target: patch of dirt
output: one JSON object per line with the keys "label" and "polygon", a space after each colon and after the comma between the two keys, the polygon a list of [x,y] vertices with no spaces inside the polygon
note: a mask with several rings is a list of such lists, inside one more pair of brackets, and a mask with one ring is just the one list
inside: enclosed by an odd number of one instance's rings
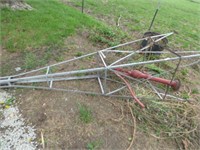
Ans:
{"label": "patch of dirt", "polygon": [[23,58],[22,54],[18,53],[12,53],[8,52],[4,49],[2,47],[0,54],[1,61],[0,62],[1,66],[0,67],[0,76],[2,76],[16,74],[15,68],[18,67],[20,67],[23,63]]}
{"label": "patch of dirt", "polygon": [[0,8],[5,7],[9,7],[14,10],[33,10],[33,9],[30,5],[26,3],[21,0],[3,0],[1,1],[0,2]]}

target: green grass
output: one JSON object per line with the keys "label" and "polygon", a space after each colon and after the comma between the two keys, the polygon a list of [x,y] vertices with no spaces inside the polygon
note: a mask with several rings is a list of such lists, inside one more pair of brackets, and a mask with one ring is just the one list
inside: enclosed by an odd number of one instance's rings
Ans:
{"label": "green grass", "polygon": [[102,143],[101,141],[92,141],[88,143],[87,146],[86,146],[88,150],[95,150],[99,148]]}
{"label": "green grass", "polygon": [[[186,49],[190,48],[195,49],[200,49],[199,45],[194,44],[200,40],[200,27],[199,29],[200,23],[200,0],[195,0],[195,2],[188,0],[169,0],[165,1],[161,1],[161,5],[153,26],[152,31],[163,33],[174,31],[178,34],[171,38],[170,37],[170,42],[176,47],[180,47]],[[110,20],[117,20],[120,15],[122,16],[120,24],[123,25],[122,30],[126,30],[128,34],[132,36],[134,31],[143,33],[147,31],[148,29],[156,9],[158,0],[153,0],[149,1],[145,0],[111,0],[107,1],[101,0],[97,1],[91,0],[87,0],[85,3],[85,9],[89,9],[91,13],[90,14],[100,19],[105,22],[110,23]],[[82,2],[76,0],[67,0],[73,2],[75,6],[80,7]],[[184,40],[187,39],[188,41]]]}
{"label": "green grass", "polygon": [[1,26],[2,32],[2,43],[5,48],[10,51],[15,51],[19,49],[22,50],[29,47],[34,48],[49,45],[58,45],[62,44],[64,38],[74,33],[77,28],[82,26],[82,24],[89,25],[93,22],[84,15],[82,15],[73,9],[66,6],[54,0],[50,1],[45,0],[41,1],[30,0],[26,1],[35,9],[32,11],[13,11],[5,7],[2,11],[2,15],[1,19],[2,27]]}
{"label": "green grass", "polygon": [[39,63],[37,59],[37,56],[33,53],[27,53],[25,56],[25,63],[24,68],[26,69],[30,69],[35,68],[38,64]]}
{"label": "green grass", "polygon": [[158,67],[154,64],[149,64],[145,66],[147,67],[145,68],[149,68],[147,69],[154,71],[159,74],[164,73],[164,70]]}
{"label": "green grass", "polygon": [[185,76],[188,74],[188,70],[186,69],[182,69],[181,72],[182,75]]}
{"label": "green grass", "polygon": [[15,99],[13,97],[8,99],[4,102],[5,104],[6,105],[10,106],[13,105]]}
{"label": "green grass", "polygon": [[79,57],[83,55],[83,52],[78,52],[74,55],[77,57]]}
{"label": "green grass", "polygon": [[79,116],[80,120],[84,123],[89,123],[93,120],[92,113],[91,109],[87,106],[82,104],[79,104],[78,106],[79,112]]}
{"label": "green grass", "polygon": [[197,88],[193,88],[195,89],[192,89],[192,94],[199,94],[199,90]]}
{"label": "green grass", "polygon": [[184,91],[183,93],[182,91],[182,95],[181,93],[182,98],[188,100],[190,97],[188,93]]}
{"label": "green grass", "polygon": [[26,0],[28,4],[29,4],[35,9],[32,11],[13,11],[8,8],[3,8],[1,11],[1,36],[2,38],[1,43],[4,48],[11,52],[23,51],[29,49],[39,48],[48,46],[49,47],[62,47],[65,38],[75,33],[76,33],[77,29],[86,28],[93,30],[103,31],[108,32],[112,32],[112,29],[107,27],[103,24],[92,18],[62,3],[58,2],[58,0],[41,0],[43,1],[35,0]]}

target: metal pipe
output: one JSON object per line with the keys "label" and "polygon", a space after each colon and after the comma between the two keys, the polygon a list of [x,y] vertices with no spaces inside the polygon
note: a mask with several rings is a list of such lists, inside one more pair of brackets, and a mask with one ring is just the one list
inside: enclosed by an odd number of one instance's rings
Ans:
{"label": "metal pipe", "polygon": [[152,20],[149,28],[148,31],[150,31],[153,24],[156,16],[158,12],[159,8],[158,10],[157,8],[155,12]]}
{"label": "metal pipe", "polygon": [[100,79],[98,76],[98,80],[102,94],[104,94],[105,93]]}
{"label": "metal pipe", "polygon": [[[50,77],[55,77],[68,75],[84,73],[87,73],[99,71],[105,71],[107,69],[112,69],[124,67],[134,66],[147,64],[156,63],[167,61],[173,61],[181,58],[177,57],[174,57],[172,58],[167,58],[155,60],[151,60],[147,61],[139,62],[124,64],[112,66],[103,67],[87,69],[83,70],[78,70],[66,72],[54,73],[55,74],[41,75],[33,76],[29,77],[17,78],[11,78],[9,81],[10,82],[12,83],[13,82],[27,81],[31,79],[39,79],[47,77],[49,78]],[[182,56],[182,59],[191,58],[200,57],[200,54],[194,54],[196,55],[192,55]],[[8,81],[9,80],[0,80],[0,86],[4,84],[8,84]]]}
{"label": "metal pipe", "polygon": [[[94,95],[105,96],[117,97],[120,98],[118,97],[123,98],[131,98],[131,96],[115,95],[108,95],[100,93],[92,92],[83,91],[77,90],[69,90],[58,88],[43,87],[39,86],[38,87],[32,86],[28,86],[16,85],[12,85],[10,86],[5,86],[5,88],[11,88],[9,87],[18,88],[26,88],[35,89],[50,90],[60,91],[71,92],[83,94],[89,94],[93,95],[96,94]],[[166,97],[176,98],[178,100],[185,101],[185,100],[178,97],[176,97],[172,95],[167,94]],[[139,97],[138,95],[138,98],[142,100],[143,99],[154,100],[158,100],[160,99],[156,99],[153,97],[149,98],[145,97]],[[162,95],[164,95],[164,93],[159,93]],[[0,88],[2,88],[1,85]]]}
{"label": "metal pipe", "polygon": [[[175,77],[175,75],[180,65],[182,59],[181,55],[177,54],[178,53],[172,52],[174,51],[169,48],[167,48],[168,51],[175,55],[179,57],[179,60],[177,65],[174,71],[169,85],[170,85],[175,81],[173,81]],[[180,80],[177,80],[177,85],[175,85],[172,87],[174,90],[178,90],[180,87]],[[163,100],[164,100],[168,92],[169,88],[169,86],[167,86],[167,88],[165,92],[165,94],[163,98]]]}
{"label": "metal pipe", "polygon": [[140,72],[139,70],[135,70],[127,71],[120,68],[116,68],[117,71],[119,71],[123,72],[128,75],[134,78],[145,79],[146,79],[160,83],[171,86],[174,90],[178,90],[180,87],[180,82],[181,81],[177,80],[174,81],[161,78],[152,76],[149,74]]}
{"label": "metal pipe", "polygon": [[59,78],[47,78],[33,79],[34,80],[31,79],[27,81],[28,80],[24,81],[16,82],[14,83],[35,83],[39,82],[54,81],[64,81],[75,80],[90,79],[97,78],[100,76],[96,75],[90,75],[86,76],[78,77],[73,77]]}
{"label": "metal pipe", "polygon": [[[137,52],[133,50],[108,50],[105,52],[109,52],[122,53],[133,53],[131,52],[140,53],[138,54],[143,53],[141,54],[145,53],[149,53],[153,54],[155,53],[158,54],[156,53],[163,54],[167,54],[172,52],[164,51],[146,51],[138,52],[140,51]],[[175,50],[173,51],[179,54],[195,53],[200,53],[200,50],[198,51],[199,50],[195,51],[177,51]]]}
{"label": "metal pipe", "polygon": [[100,52],[98,52],[99,56],[100,57],[102,62],[103,62],[104,66],[107,67],[107,66],[106,62],[105,62],[103,57]]}
{"label": "metal pipe", "polygon": [[150,86],[160,99],[163,99],[161,95],[160,94],[156,89],[151,83],[152,82],[146,81],[148,82]]}
{"label": "metal pipe", "polygon": [[105,95],[108,96],[117,92],[125,88],[127,86],[123,86],[123,87],[117,89],[110,92]]}
{"label": "metal pipe", "polygon": [[[141,41],[145,39],[147,39],[147,37],[143,38],[136,40],[128,42],[121,44],[111,47],[101,50],[102,52],[108,50],[109,50],[119,47],[131,44]],[[149,37],[154,38],[161,37],[169,34],[170,33],[167,33],[163,34],[151,36]]]}
{"label": "metal pipe", "polygon": [[[81,59],[85,57],[93,55],[99,52],[94,52],[92,53],[91,53],[78,57],[68,60],[64,61],[51,65],[47,66],[34,70],[22,73],[16,75],[12,75],[13,78],[16,77],[25,75],[35,72],[45,69],[48,69],[46,68],[60,65],[76,60]],[[102,50],[102,52],[113,49],[119,47],[135,43],[139,41],[141,41],[148,38],[145,38],[147,37],[140,39],[128,42],[121,44],[111,47],[101,50],[100,49],[100,53]],[[161,37],[170,33],[165,33],[167,34],[163,34],[152,36],[150,37],[152,38]],[[5,76],[7,77],[0,77],[0,79],[4,78],[8,78],[10,76]]]}
{"label": "metal pipe", "polygon": [[145,108],[145,105],[136,97],[135,93],[132,89],[130,85],[121,75],[116,72],[113,72],[122,80],[123,80],[129,90],[132,97],[142,108]]}

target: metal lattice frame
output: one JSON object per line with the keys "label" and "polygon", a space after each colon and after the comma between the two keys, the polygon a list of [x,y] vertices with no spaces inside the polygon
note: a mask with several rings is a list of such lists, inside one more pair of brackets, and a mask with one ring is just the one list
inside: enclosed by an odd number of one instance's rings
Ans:
{"label": "metal lattice frame", "polygon": [[[125,84],[111,78],[110,77],[110,72],[116,72],[115,68],[133,67],[140,66],[138,65],[153,64],[162,62],[173,61],[178,60],[178,64],[174,70],[174,73],[171,79],[171,83],[174,78],[177,70],[180,64],[181,60],[185,59],[194,58],[200,58],[200,53],[196,51],[186,52],[182,51],[176,51],[176,53],[170,50],[168,51],[162,51],[157,52],[153,51],[144,51],[153,45],[152,44],[156,43],[169,36],[174,33],[167,33],[165,34],[157,35],[143,38],[122,44],[95,52],[84,55],[80,57],[75,58],[58,63],[34,70],[28,72],[22,73],[15,75],[3,77],[0,77],[0,88],[10,88],[14,87],[19,88],[27,88],[42,89],[63,91],[76,92],[78,93],[93,94],[108,96],[125,97],[130,97],[116,94],[126,88]],[[83,91],[76,89],[70,89],[58,88],[54,87],[54,83],[58,81],[84,80],[89,79],[95,79],[99,85],[100,92]],[[91,56],[96,56],[97,62],[103,64],[103,66],[99,66],[95,68],[83,69],[74,70],[63,72],[51,73],[52,67],[58,66],[66,64],[80,60],[84,58],[90,57]],[[142,53],[152,53],[171,54],[176,56],[168,58],[163,58],[152,60],[143,61],[137,62],[133,62],[121,63],[136,54],[140,54]],[[159,99],[163,99],[166,97],[170,97],[175,98],[178,100],[184,100],[168,94],[168,86],[165,93],[159,92],[158,88],[155,87],[148,79],[142,80],[136,79],[126,75],[120,72],[118,72],[129,79],[143,84],[150,89],[157,95]],[[141,41],[148,38],[151,38],[153,42],[146,46],[137,50],[124,50],[120,49],[124,46],[127,46]],[[106,58],[108,53],[120,53],[126,55],[116,60],[109,64],[107,62]],[[111,91],[109,91],[107,86],[109,81],[111,81],[120,84],[121,86]],[[36,83],[41,83],[41,82],[45,83],[46,82],[48,86],[34,86],[29,84]],[[45,73],[38,75],[31,75],[38,72],[44,70],[45,70]],[[189,53],[193,53],[193,54],[181,56],[182,53],[186,54]],[[78,74],[84,74],[88,74],[83,76],[78,76]],[[199,61],[192,63],[199,63]]]}

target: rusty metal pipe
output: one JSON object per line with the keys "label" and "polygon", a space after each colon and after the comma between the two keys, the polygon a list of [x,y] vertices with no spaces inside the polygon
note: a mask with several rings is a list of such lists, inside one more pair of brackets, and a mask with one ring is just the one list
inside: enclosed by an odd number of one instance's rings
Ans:
{"label": "rusty metal pipe", "polygon": [[171,86],[174,90],[178,90],[180,87],[180,82],[179,80],[175,80],[171,82],[171,80],[163,79],[164,78],[155,77],[149,74],[141,72],[142,71],[137,70],[133,70],[129,71],[121,69],[122,68],[118,68],[115,70],[122,72],[127,73],[125,74],[134,78],[137,78],[146,79],[160,83]]}

